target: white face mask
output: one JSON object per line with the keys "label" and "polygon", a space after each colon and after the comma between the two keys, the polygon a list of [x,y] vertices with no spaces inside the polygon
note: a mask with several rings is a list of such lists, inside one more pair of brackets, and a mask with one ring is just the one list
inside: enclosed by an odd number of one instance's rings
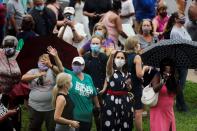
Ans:
{"label": "white face mask", "polygon": [[114,61],[117,68],[120,68],[124,66],[125,65],[125,61],[126,60],[122,59],[115,58],[115,61]]}

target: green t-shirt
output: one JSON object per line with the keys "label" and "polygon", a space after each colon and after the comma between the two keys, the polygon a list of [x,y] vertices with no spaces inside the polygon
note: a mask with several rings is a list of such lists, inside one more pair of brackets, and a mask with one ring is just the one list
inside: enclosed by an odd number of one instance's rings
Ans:
{"label": "green t-shirt", "polygon": [[94,85],[91,77],[87,74],[83,73],[84,75],[84,79],[82,80],[79,79],[76,74],[69,70],[65,68],[64,71],[65,72],[71,75],[72,75],[72,82],[73,86],[71,87],[69,91],[69,95],[73,102],[75,106],[73,112],[74,119],[77,120],[87,122],[91,122],[92,120],[93,100],[92,97],[97,95],[96,89]]}

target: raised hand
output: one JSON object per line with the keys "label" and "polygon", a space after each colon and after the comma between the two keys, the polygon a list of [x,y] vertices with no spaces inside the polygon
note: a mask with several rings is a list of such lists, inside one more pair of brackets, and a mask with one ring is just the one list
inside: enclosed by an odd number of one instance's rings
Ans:
{"label": "raised hand", "polygon": [[42,63],[50,68],[52,65],[50,59],[46,57],[47,58],[43,58],[41,61]]}
{"label": "raised hand", "polygon": [[57,56],[57,50],[51,46],[48,46],[47,49],[47,53],[53,56]]}

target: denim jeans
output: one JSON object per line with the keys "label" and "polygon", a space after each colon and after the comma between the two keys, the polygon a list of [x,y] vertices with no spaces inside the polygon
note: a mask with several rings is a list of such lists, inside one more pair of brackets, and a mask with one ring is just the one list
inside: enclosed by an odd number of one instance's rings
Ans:
{"label": "denim jeans", "polygon": [[178,77],[180,84],[180,89],[176,97],[176,105],[177,109],[185,111],[187,110],[187,107],[185,102],[184,97],[183,91],[185,87],[185,84],[188,72],[188,69],[180,68],[181,69],[177,69],[178,73]]}
{"label": "denim jeans", "polygon": [[74,128],[70,128],[68,125],[56,124],[55,131],[75,131],[75,129]]}

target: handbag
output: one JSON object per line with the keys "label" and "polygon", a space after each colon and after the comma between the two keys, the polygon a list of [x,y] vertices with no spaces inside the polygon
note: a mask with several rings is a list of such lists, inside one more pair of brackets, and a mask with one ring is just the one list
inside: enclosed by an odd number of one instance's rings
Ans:
{"label": "handbag", "polygon": [[147,85],[143,90],[142,93],[141,102],[144,104],[152,107],[157,105],[159,93],[155,93],[153,89],[150,85],[151,84]]}

